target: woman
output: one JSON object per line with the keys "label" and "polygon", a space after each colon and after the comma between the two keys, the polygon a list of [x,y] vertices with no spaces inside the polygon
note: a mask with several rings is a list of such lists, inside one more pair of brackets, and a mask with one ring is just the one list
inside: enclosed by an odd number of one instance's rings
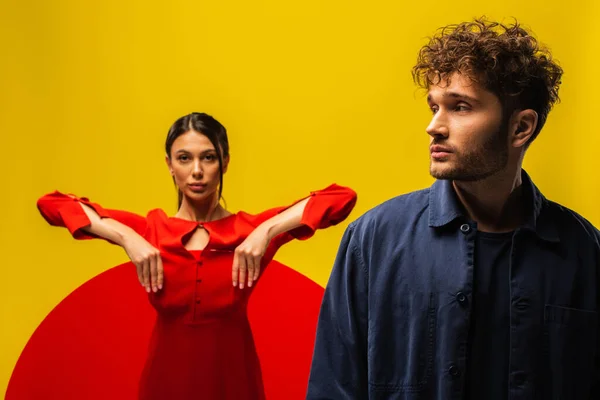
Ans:
{"label": "woman", "polygon": [[293,239],[307,239],[320,229],[339,223],[347,217],[355,205],[356,195],[354,191],[334,184],[286,207],[274,208],[255,215],[242,212],[231,214],[220,203],[223,186],[223,176],[229,164],[229,147],[225,127],[207,114],[193,113],[177,120],[170,129],[166,141],[166,162],[179,192],[179,209],[175,216],[169,217],[160,209],[151,210],[145,217],[122,211],[105,209],[83,197],[54,192],[39,199],[38,208],[45,219],[52,225],[67,227],[75,239],[101,238],[123,247],[137,269],[139,280],[149,293],[149,300],[158,313],[150,343],[148,357],[141,377],[139,399],[253,399],[264,399],[261,371],[246,313],[247,303],[260,270],[271,261],[279,247]]}

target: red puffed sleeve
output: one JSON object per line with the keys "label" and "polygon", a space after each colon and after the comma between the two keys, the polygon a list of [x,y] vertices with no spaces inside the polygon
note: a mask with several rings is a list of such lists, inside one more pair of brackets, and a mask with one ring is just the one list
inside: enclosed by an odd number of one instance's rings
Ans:
{"label": "red puffed sleeve", "polygon": [[[311,192],[309,198],[302,215],[301,226],[279,236],[277,240],[279,246],[295,238],[301,240],[307,239],[314,235],[316,229],[323,229],[337,224],[345,220],[353,209],[357,200],[357,195],[355,191],[347,187],[333,184],[323,189]],[[282,212],[305,199],[303,198],[286,207],[279,207],[270,209],[262,213],[252,216],[247,216],[250,223],[255,227],[272,217]]]}
{"label": "red puffed sleeve", "polygon": [[37,206],[41,214],[50,225],[64,227],[68,229],[75,239],[90,239],[98,237],[81,230],[89,225],[92,224],[79,203],[85,204],[90,207],[102,218],[110,218],[116,220],[133,229],[140,235],[144,235],[146,228],[146,218],[136,214],[119,210],[105,209],[98,204],[90,202],[87,198],[55,191],[41,197],[38,201]]}

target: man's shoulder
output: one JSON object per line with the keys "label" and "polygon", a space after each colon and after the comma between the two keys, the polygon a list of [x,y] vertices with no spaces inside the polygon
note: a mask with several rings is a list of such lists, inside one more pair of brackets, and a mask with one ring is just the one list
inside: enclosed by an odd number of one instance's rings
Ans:
{"label": "man's shoulder", "polygon": [[429,198],[430,188],[423,189],[410,192],[389,199],[367,211],[350,224],[351,229],[362,231],[371,229],[379,226],[393,224],[396,229],[400,229],[408,224],[416,218],[420,218],[429,205]]}
{"label": "man's shoulder", "polygon": [[584,238],[588,238],[599,244],[600,238],[600,231],[587,219],[577,212],[570,208],[551,200],[545,199],[544,213],[553,220],[559,231],[563,234],[569,235],[578,239]]}

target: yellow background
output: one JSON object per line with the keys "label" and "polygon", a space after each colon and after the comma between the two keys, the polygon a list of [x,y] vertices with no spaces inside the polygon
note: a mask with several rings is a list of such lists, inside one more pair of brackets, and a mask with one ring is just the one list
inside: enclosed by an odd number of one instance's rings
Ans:
{"label": "yellow background", "polygon": [[458,2],[431,2],[322,0],[204,1],[178,0],[168,2],[118,1],[85,2],[70,0],[24,2],[3,0],[0,17],[0,82],[1,188],[0,393],[4,393],[11,372],[25,343],[47,313],[76,287],[101,272],[126,260],[123,250],[103,243],[74,242],[65,230],[48,227],[35,209],[36,198],[54,189],[85,195],[107,207],[126,209],[140,213],[159,206],[173,214],[177,198],[163,160],[163,142],[170,124],[178,117],[192,111],[210,112],[229,129],[232,160],[223,191],[230,209],[257,212],[268,207],[286,204],[332,182],[352,186],[359,194],[359,203],[350,218],[338,227],[320,232],[309,242],[291,244],[279,253],[278,259],[325,285],[344,226],[368,209],[393,196],[429,185],[426,125],[430,116],[421,91],[416,91],[409,74],[418,49],[437,27],[484,14],[494,18],[517,17],[550,47],[566,71],[561,92],[562,102],[551,113],[547,126],[527,154],[525,166],[546,195],[580,212],[595,224],[600,226],[600,182],[597,171],[600,134],[596,121],[600,102],[599,58],[600,8],[593,1],[575,2],[509,0],[495,3],[473,0]]}

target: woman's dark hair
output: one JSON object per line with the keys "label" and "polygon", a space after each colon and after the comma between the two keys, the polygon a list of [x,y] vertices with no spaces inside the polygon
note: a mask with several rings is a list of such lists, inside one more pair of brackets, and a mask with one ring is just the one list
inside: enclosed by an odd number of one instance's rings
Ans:
{"label": "woman's dark hair", "polygon": [[[195,112],[177,119],[170,128],[166,139],[165,146],[167,157],[171,158],[171,151],[174,141],[180,136],[190,131],[194,131],[204,135],[209,139],[215,148],[217,154],[219,165],[220,182],[219,189],[219,195],[218,199],[220,200],[222,196],[223,184],[223,159],[229,156],[229,147],[226,129],[223,125],[211,116],[204,113],[199,113]],[[182,202],[182,193],[178,189],[178,207],[180,207]]]}

